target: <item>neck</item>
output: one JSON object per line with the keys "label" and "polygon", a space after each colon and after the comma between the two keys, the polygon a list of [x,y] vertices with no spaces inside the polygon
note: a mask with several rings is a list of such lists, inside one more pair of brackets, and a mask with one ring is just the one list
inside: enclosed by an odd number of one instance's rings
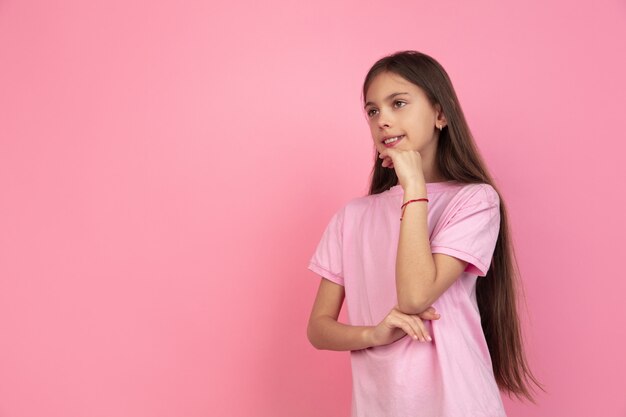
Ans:
{"label": "neck", "polygon": [[427,150],[422,153],[422,164],[424,179],[426,183],[439,182],[443,182],[448,179],[442,176],[437,167],[436,160],[436,154],[437,150],[436,146],[432,148]]}

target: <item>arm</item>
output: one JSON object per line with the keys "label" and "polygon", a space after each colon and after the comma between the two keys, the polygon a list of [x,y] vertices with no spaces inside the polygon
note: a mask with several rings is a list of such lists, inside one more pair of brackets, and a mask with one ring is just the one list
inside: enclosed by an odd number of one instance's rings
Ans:
{"label": "arm", "polygon": [[[415,202],[406,206],[401,224],[396,263],[396,285],[399,310],[407,314],[418,314],[424,311],[436,301],[443,292],[449,288],[465,269],[467,262],[454,257],[442,254],[432,254],[428,234],[428,226],[427,221],[428,207],[426,202]],[[406,188],[404,194],[404,201],[421,198],[427,195],[425,183],[419,183]]]}
{"label": "arm", "polygon": [[310,317],[307,329],[307,336],[312,345],[318,349],[334,350],[339,351],[364,349],[369,347],[389,344],[409,334],[415,339],[423,342],[430,341],[430,337],[421,319],[427,319],[434,320],[440,317],[433,308],[424,312],[418,317],[404,314],[394,307],[386,317],[376,326],[354,326],[343,324],[337,321],[345,296],[344,287],[329,280],[322,278]]}
{"label": "arm", "polygon": [[312,345],[318,349],[323,349],[340,351],[364,349],[373,345],[369,340],[369,332],[371,328],[368,326],[353,326],[342,324],[337,321],[345,296],[344,287],[329,280],[322,278],[310,317],[307,329],[307,336]]}

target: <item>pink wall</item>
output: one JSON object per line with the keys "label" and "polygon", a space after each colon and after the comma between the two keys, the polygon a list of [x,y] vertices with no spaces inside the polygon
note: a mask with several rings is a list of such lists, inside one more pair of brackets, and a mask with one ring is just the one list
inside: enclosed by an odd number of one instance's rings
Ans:
{"label": "pink wall", "polygon": [[347,416],[350,404],[349,354],[316,351],[307,342],[304,330],[319,278],[305,268],[330,216],[342,203],[365,192],[373,152],[360,104],[360,85],[369,66],[382,55],[402,49],[417,49],[435,56],[449,71],[480,147],[508,205],[530,312],[523,314],[529,361],[549,392],[539,396],[537,406],[504,399],[509,416],[625,416],[626,282],[618,268],[624,231],[624,104],[626,97],[626,6],[619,0],[576,2],[394,2],[392,6],[370,1],[264,2],[66,1],[3,0],[0,11],[0,417]]}

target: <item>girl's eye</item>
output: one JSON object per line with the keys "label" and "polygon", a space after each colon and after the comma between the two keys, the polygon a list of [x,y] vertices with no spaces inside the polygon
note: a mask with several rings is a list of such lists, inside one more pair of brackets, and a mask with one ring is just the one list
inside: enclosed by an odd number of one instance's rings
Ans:
{"label": "girl's eye", "polygon": [[374,116],[376,111],[378,110],[375,109],[370,109],[367,111],[367,115],[368,117],[372,117]]}
{"label": "girl's eye", "polygon": [[394,100],[394,105],[396,108],[403,107],[404,107],[405,104],[406,106],[406,102],[400,100],[396,100],[395,102]]}

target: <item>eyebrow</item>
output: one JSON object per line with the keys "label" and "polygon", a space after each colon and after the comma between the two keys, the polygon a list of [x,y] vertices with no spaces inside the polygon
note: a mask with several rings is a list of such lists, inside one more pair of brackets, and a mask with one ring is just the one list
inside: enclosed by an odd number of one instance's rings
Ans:
{"label": "eyebrow", "polygon": [[[396,92],[386,97],[384,100],[387,101],[395,97],[396,96],[405,94],[408,95],[410,94],[407,92]],[[368,106],[368,105],[372,105],[375,103],[371,102],[367,102],[364,106],[364,108]]]}

